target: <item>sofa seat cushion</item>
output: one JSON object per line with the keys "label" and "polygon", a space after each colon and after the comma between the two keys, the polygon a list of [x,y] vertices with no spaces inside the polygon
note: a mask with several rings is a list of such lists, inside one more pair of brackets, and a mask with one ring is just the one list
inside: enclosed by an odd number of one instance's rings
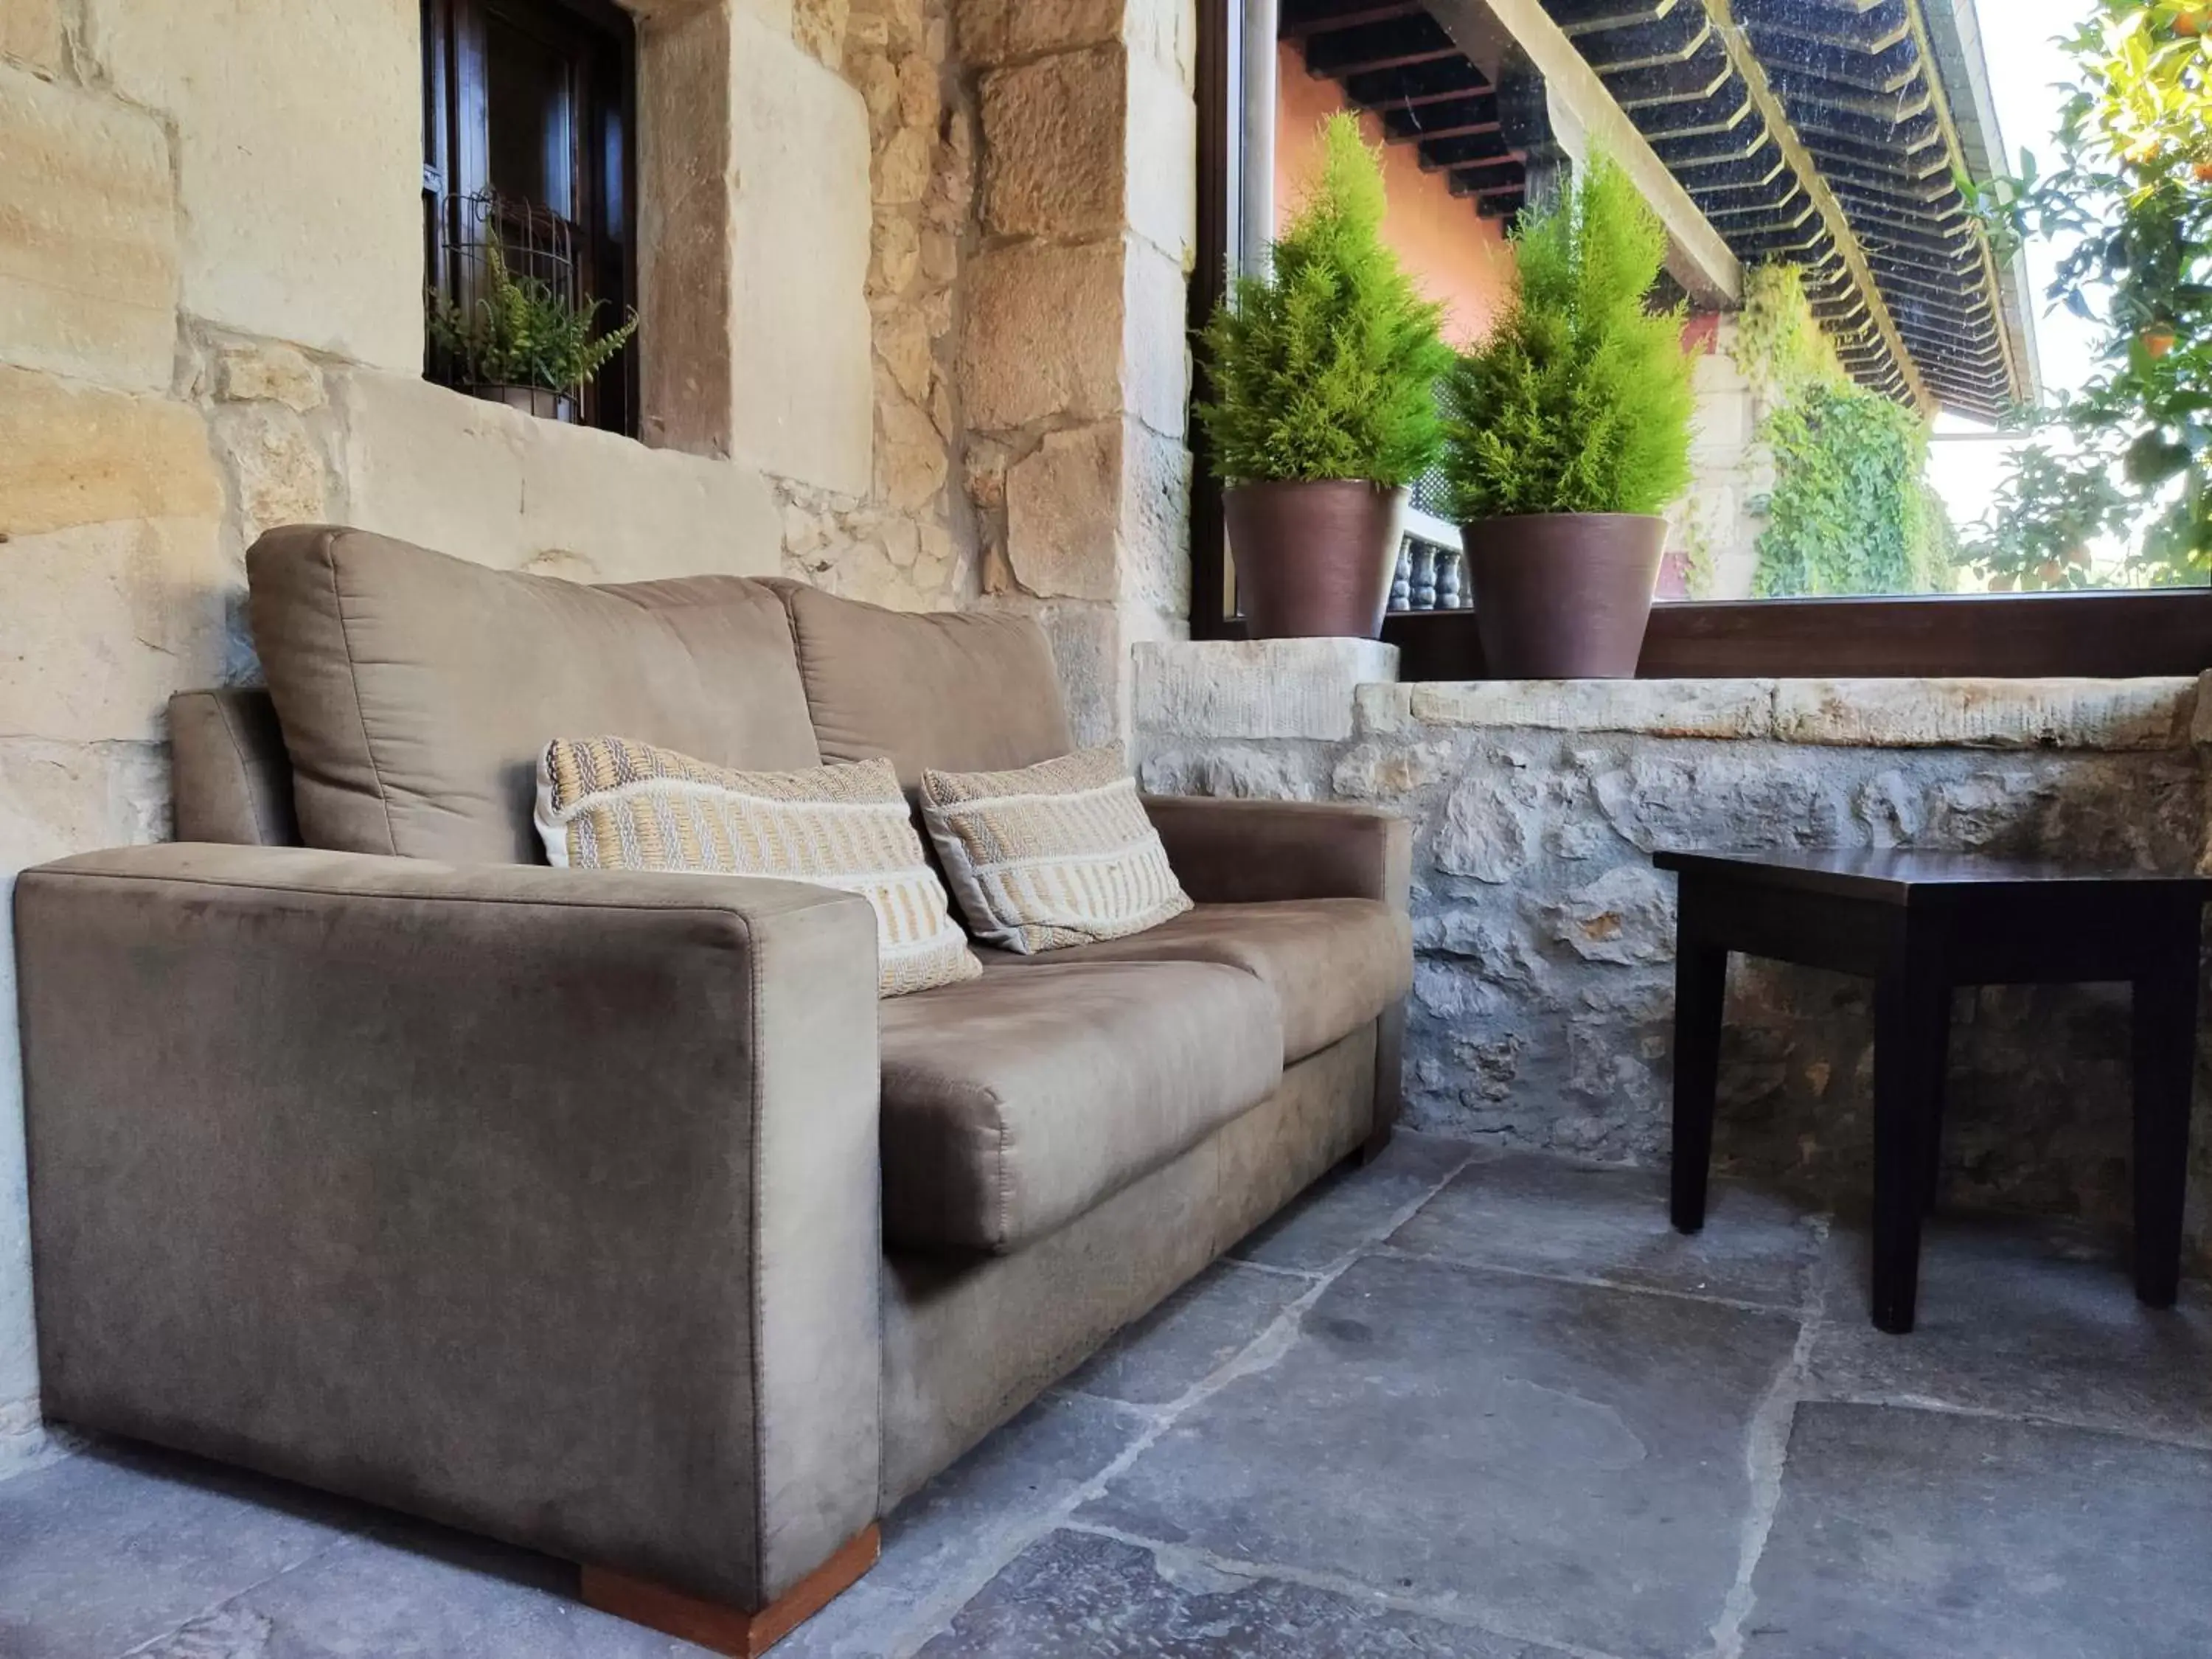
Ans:
{"label": "sofa seat cushion", "polygon": [[[1197,904],[1192,910],[1138,935],[1058,951],[1044,960],[1067,965],[1109,962],[1206,962],[1234,966],[1259,978],[1273,994],[1282,1020],[1285,1065],[1318,1052],[1380,1014],[1412,988],[1413,945],[1409,917],[1392,906],[1365,899],[1324,898],[1231,904]],[[1036,958],[979,947],[989,983],[1011,973],[1035,971]]]}
{"label": "sofa seat cushion", "polygon": [[885,1002],[880,1014],[884,1212],[886,1245],[902,1250],[1009,1253],[1050,1232],[1192,1146],[1268,1096],[1281,1078],[1282,1037],[1273,993],[1255,975],[1219,963],[1042,963]]}

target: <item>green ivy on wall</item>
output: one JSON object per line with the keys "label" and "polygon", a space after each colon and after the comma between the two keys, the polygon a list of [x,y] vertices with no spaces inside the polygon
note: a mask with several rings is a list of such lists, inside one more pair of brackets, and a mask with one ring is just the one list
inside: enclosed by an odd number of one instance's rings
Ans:
{"label": "green ivy on wall", "polygon": [[1770,497],[1754,504],[1769,520],[1758,542],[1753,593],[1759,598],[1948,591],[1954,586],[1955,541],[1943,507],[1924,480],[1928,428],[1914,412],[1854,383],[1842,370],[1813,317],[1795,269],[1771,265],[1747,274],[1746,308],[1739,319],[1735,351],[1738,366],[1770,401],[1757,437],[1771,450],[1776,482]]}

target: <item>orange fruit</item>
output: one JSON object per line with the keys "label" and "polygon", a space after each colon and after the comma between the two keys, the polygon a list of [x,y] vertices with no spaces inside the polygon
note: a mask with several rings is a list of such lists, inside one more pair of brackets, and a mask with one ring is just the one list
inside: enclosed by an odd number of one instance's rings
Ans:
{"label": "orange fruit", "polygon": [[2178,334],[2172,326],[2161,325],[2145,330],[2139,338],[2146,351],[2154,360],[2163,359],[2172,352],[2178,342]]}

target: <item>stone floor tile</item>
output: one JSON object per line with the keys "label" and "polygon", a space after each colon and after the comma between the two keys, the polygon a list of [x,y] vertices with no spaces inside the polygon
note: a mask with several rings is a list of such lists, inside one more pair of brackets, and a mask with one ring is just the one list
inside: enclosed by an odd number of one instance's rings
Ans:
{"label": "stone floor tile", "polygon": [[104,1442],[93,1449],[0,1484],[0,1654],[9,1659],[109,1659],[158,1638],[244,1591],[349,1540],[343,1507],[295,1487],[145,1448]]}
{"label": "stone floor tile", "polygon": [[1537,1155],[1510,1154],[1472,1164],[1391,1237],[1391,1245],[1411,1252],[1520,1271],[1547,1273],[1794,1310],[1803,1302],[1818,1252],[1817,1221],[1799,1203],[1730,1183],[1713,1183],[1705,1227],[1698,1235],[1681,1235],[1670,1225],[1664,1172],[1583,1166]]}
{"label": "stone floor tile", "polygon": [[1041,1656],[1083,1656],[1083,1659],[1224,1659],[1228,1656],[1266,1656],[1270,1659],[1544,1659],[1559,1652],[1387,1607],[1376,1598],[1353,1596],[1274,1578],[1225,1572],[1179,1550],[1142,1547],[1091,1534],[1062,1528],[1034,1543],[963,1607],[950,1626],[921,1651],[924,1659],[1040,1659]]}
{"label": "stone floor tile", "polygon": [[1357,1261],[1316,1303],[1280,1356],[1196,1404],[1079,1512],[1079,1520],[1227,1558],[1349,1577],[1534,1639],[1651,1659],[1678,1659],[1698,1644],[1721,1610],[1737,1570],[1738,1537],[1750,1500],[1747,1449],[1753,1419],[1792,1354],[1798,1324],[1779,1314],[1402,1257]]}
{"label": "stone floor tile", "polygon": [[2203,1659],[2212,1641],[2212,1451],[2156,1444],[2086,1430],[1896,1407],[1808,1403],[1796,1410],[1778,1510],[1753,1581],[1754,1604],[1745,1626],[1744,1659]]}
{"label": "stone floor tile", "polygon": [[586,1607],[575,1598],[574,1568],[524,1551],[395,1517],[384,1522],[374,1534],[349,1541],[246,1593],[133,1659],[687,1659],[708,1650]]}
{"label": "stone floor tile", "polygon": [[1162,1405],[1176,1401],[1256,1338],[1287,1304],[1309,1290],[1312,1281],[1230,1260],[1219,1263],[1126,1331],[1067,1380],[1066,1387],[1088,1394],[1141,1405]]}
{"label": "stone floor tile", "polygon": [[1389,1231],[1406,1207],[1419,1200],[1480,1152],[1464,1142],[1399,1130],[1379,1158],[1364,1167],[1340,1165],[1243,1242],[1231,1255],[1265,1265],[1312,1273],[1324,1270],[1356,1249],[1376,1241]]}
{"label": "stone floor tile", "polygon": [[2069,1224],[2014,1219],[1945,1219],[1931,1223],[1923,1241],[1916,1329],[1905,1338],[1878,1333],[1869,1318],[1869,1242],[1863,1224],[1839,1221],[1832,1235],[1824,1265],[1824,1315],[1811,1352],[1808,1387],[1842,1398],[1939,1403],[2212,1444],[2212,1287],[2186,1280],[2178,1309],[2153,1311],[2136,1302],[2124,1257],[2110,1239]]}
{"label": "stone floor tile", "polygon": [[1036,1403],[930,1484],[884,1522],[883,1559],[859,1583],[775,1650],[776,1659],[871,1659],[891,1650],[891,1641],[936,1600],[962,1585],[981,1583],[1024,1534],[1123,1453],[1147,1425],[1145,1417],[1125,1405],[1090,1397],[1055,1394]]}

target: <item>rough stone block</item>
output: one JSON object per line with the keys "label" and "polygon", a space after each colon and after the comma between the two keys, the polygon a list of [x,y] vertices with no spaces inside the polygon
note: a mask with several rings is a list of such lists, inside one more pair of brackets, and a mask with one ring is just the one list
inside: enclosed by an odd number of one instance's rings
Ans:
{"label": "rough stone block", "polygon": [[1188,88],[1194,78],[1197,15],[1190,0],[954,0],[961,60],[981,68],[1035,56],[1118,40],[1172,70],[1181,83]]}
{"label": "rough stone block", "polygon": [[1285,743],[1169,747],[1146,754],[1139,769],[1140,785],[1149,793],[1227,799],[1299,801],[1322,799],[1326,786],[1325,772],[1311,744]]}
{"label": "rough stone block", "polygon": [[641,580],[711,572],[757,575],[778,571],[782,532],[774,496],[759,473],[738,463],[647,447],[610,434],[548,422],[409,378],[360,372],[336,378],[331,390],[345,423],[349,522],[487,564],[511,568],[534,563],[551,574],[601,581]]}
{"label": "rough stone block", "polygon": [[534,545],[533,558],[556,552],[576,556],[596,581],[634,581],[702,574],[768,575],[780,569],[781,521],[773,492],[760,473],[741,464],[651,449],[611,434],[526,418],[521,461],[524,537]]}
{"label": "rough stone block", "polygon": [[1126,266],[1122,295],[1122,353],[1123,406],[1158,433],[1179,438],[1184,432],[1189,388],[1187,278],[1182,265],[1142,240],[1125,240]]}
{"label": "rough stone block", "polygon": [[865,290],[870,260],[870,142],[866,108],[855,88],[790,42],[738,17],[732,21],[726,118],[731,126],[732,305],[732,451],[777,476],[858,496],[868,489],[872,476],[874,410],[870,322]]}
{"label": "rough stone block", "polygon": [[[959,371],[969,425],[984,432],[1011,430],[1052,415],[1087,422],[1120,412],[1124,318],[1124,245],[1117,241],[1068,246],[1024,243],[988,250],[972,262]],[[1182,359],[1181,323],[1177,322],[1172,349]]]}
{"label": "rough stone block", "polygon": [[1124,733],[1121,719],[1121,665],[1125,658],[1118,620],[1111,606],[1091,604],[1055,604],[1026,608],[1043,627],[1050,644],[1074,737],[1079,747],[1115,741]]}
{"label": "rough stone block", "polygon": [[1541,825],[1536,816],[1542,802],[1542,786],[1517,770],[1487,769],[1472,771],[1451,791],[1432,837],[1431,854],[1438,870],[1489,885],[1501,885],[1517,879],[1538,854]]}
{"label": "rough stone block", "polygon": [[1194,84],[1198,9],[1194,0],[1123,0],[1121,38],[1133,51],[1147,55],[1174,71],[1180,85],[1189,90]]}
{"label": "rough stone block", "polygon": [[1671,962],[1674,952],[1674,905],[1672,883],[1641,862],[1618,864],[1595,880],[1567,894],[1554,907],[1557,939],[1588,962],[1627,965]]}
{"label": "rough stone block", "polygon": [[[179,282],[177,224],[167,140],[157,120],[108,98],[50,83],[24,70],[0,64],[0,354],[9,362],[133,388],[157,388],[169,384],[176,343]],[[14,46],[16,30],[36,26],[39,4],[23,9],[11,1],[0,12],[0,46]]]}
{"label": "rough stone block", "polygon": [[299,413],[323,406],[326,399],[319,369],[302,353],[280,343],[264,341],[222,348],[218,359],[217,396],[226,401],[276,402]]}
{"label": "rough stone block", "polygon": [[123,96],[167,117],[177,139],[176,173],[182,222],[182,303],[186,313],[242,331],[277,337],[366,363],[416,373],[422,352],[422,99],[417,8],[396,0],[337,7],[305,7],[281,0],[234,0],[216,21],[202,9],[159,0],[85,0],[87,43]]}
{"label": "rough stone block", "polygon": [[17,60],[51,76],[62,67],[64,46],[61,0],[9,0],[6,7],[0,7],[0,58]]}
{"label": "rough stone block", "polygon": [[1188,641],[1139,647],[1136,654],[1136,723],[1146,738],[1297,738],[1340,741],[1352,735],[1353,690],[1363,684],[1395,679],[1398,670],[1398,648],[1378,641],[1346,639],[1307,639],[1254,641]]}
{"label": "rough stone block", "polygon": [[[138,519],[217,519],[222,512],[222,489],[209,450],[206,429],[198,411],[167,399],[97,389],[19,369],[0,368],[0,532],[16,538],[74,526]],[[0,573],[7,569],[7,556],[0,553]]]}
{"label": "rough stone block", "polygon": [[[991,72],[981,81],[981,106],[984,143],[983,194],[985,229],[994,234],[1079,239],[1117,235],[1121,229],[1130,121],[1130,67],[1126,52],[1116,43],[1058,54]],[[1177,172],[1190,173],[1187,153]]]}
{"label": "rough stone block", "polygon": [[1774,682],[1753,680],[1582,680],[1578,681],[1498,681],[1420,684],[1411,688],[1406,706],[1409,718],[1419,724],[1460,727],[1513,727],[1593,732],[1619,732],[1674,737],[1755,738],[1771,735]]}
{"label": "rough stone block", "polygon": [[118,520],[10,538],[0,557],[0,732],[53,739],[152,739],[159,734],[167,699],[174,691],[220,682],[228,656],[226,612],[238,575],[222,552],[218,524],[205,519]]}
{"label": "rough stone block", "polygon": [[324,453],[297,414],[280,405],[221,408],[213,418],[214,438],[231,477],[240,539],[248,545],[264,531],[283,525],[325,522],[330,517]]}
{"label": "rough stone block", "polygon": [[1007,558],[1022,588],[1038,597],[1110,600],[1118,595],[1123,462],[1122,422],[1107,421],[1047,435],[1037,449],[1006,472]]}
{"label": "rough stone block", "polygon": [[831,69],[842,68],[845,35],[849,19],[850,0],[794,0],[789,25],[794,40],[804,49]]}
{"label": "rough stone block", "polygon": [[1119,40],[1125,11],[1125,0],[1053,0],[1053,3],[1037,3],[1037,0],[955,0],[954,9],[960,54],[965,63],[983,67],[1048,52]]}
{"label": "rough stone block", "polygon": [[879,431],[875,477],[877,499],[896,510],[910,512],[926,506],[938,495],[950,476],[950,446],[929,410],[908,395],[885,367],[877,379]]}
{"label": "rough stone block", "polygon": [[1122,162],[1127,181],[1122,198],[1127,227],[1168,256],[1179,268],[1188,261],[1195,244],[1197,171],[1189,161],[1196,149],[1196,106],[1187,80],[1139,52],[1127,55],[1127,135]]}
{"label": "rough stone block", "polygon": [[1181,438],[1163,435],[1139,421],[1126,420],[1122,424],[1123,451],[1121,498],[1120,594],[1123,601],[1179,618],[1187,617],[1190,609],[1189,512],[1192,457]]}
{"label": "rough stone block", "polygon": [[1776,734],[1788,742],[1899,748],[1962,746],[2016,749],[2151,750],[2187,746],[2196,708],[2197,682],[2189,678],[2118,680],[2045,679],[1785,680],[1778,684]]}
{"label": "rough stone block", "polygon": [[1121,600],[1165,614],[1182,616],[1188,607],[1188,512],[1190,457],[1182,445],[1125,418],[1048,434],[1037,449],[1006,471],[1007,557],[1021,588],[1040,597]]}

